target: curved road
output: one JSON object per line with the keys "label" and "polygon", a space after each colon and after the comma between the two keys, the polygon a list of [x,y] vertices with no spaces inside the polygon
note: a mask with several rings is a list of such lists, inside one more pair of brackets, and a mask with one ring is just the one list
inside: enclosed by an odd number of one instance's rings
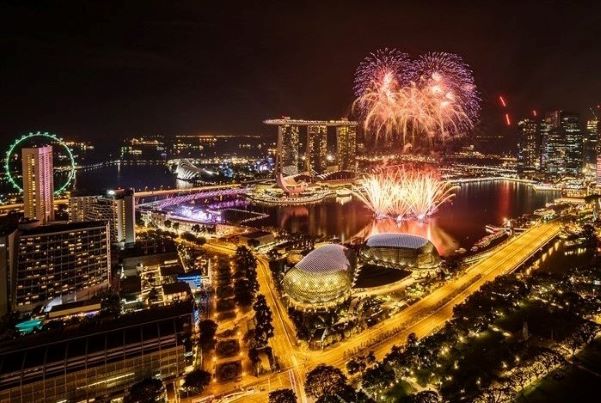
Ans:
{"label": "curved road", "polygon": [[[348,358],[349,353],[363,353],[372,349],[379,360],[388,352],[393,345],[400,345],[405,342],[408,334],[414,333],[420,338],[428,335],[434,332],[453,316],[453,308],[464,301],[484,284],[499,276],[512,272],[541,248],[558,235],[561,228],[560,223],[550,222],[533,227],[512,239],[492,253],[488,258],[471,266],[461,277],[451,280],[425,297],[393,316],[351,338],[323,351],[310,350],[297,341],[293,325],[288,317],[286,308],[272,287],[273,283],[266,258],[261,256],[258,260],[258,278],[261,290],[274,314],[274,336],[270,342],[274,352],[279,358],[284,368],[282,372],[258,378],[245,379],[235,386],[251,386],[264,390],[282,387],[290,387],[294,389],[302,402],[306,401],[302,384],[305,378],[305,374],[318,364],[323,363],[343,367]],[[208,248],[224,253],[232,254],[236,246],[229,244],[210,244]],[[218,394],[232,392],[231,385],[215,385],[212,392]]]}

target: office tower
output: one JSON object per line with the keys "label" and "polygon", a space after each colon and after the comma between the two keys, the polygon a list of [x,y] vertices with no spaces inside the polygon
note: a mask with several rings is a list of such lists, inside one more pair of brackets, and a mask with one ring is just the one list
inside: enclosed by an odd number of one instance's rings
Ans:
{"label": "office tower", "polygon": [[151,375],[164,379],[175,380],[182,376],[192,360],[193,305],[189,303],[182,303],[124,315],[115,321],[99,321],[92,326],[67,329],[58,337],[53,333],[23,336],[0,346],[0,365],[2,369],[0,380],[0,402],[83,402],[98,401],[99,397],[111,396],[104,401],[125,395],[132,385]]}
{"label": "office tower", "polygon": [[279,126],[278,127],[277,147],[276,166],[276,175],[282,174],[284,176],[296,175],[299,171],[299,129],[298,125],[284,124]]}
{"label": "office tower", "polygon": [[531,173],[537,170],[540,164],[540,154],[539,125],[537,121],[533,119],[527,118],[518,122],[519,131],[518,154],[518,169],[520,173]]}
{"label": "office tower", "polygon": [[560,111],[555,111],[548,114],[541,123],[541,132],[543,148],[542,153],[542,166],[545,173],[553,175],[570,175],[575,176],[581,173],[583,162],[583,138],[581,129],[579,115]]}
{"label": "office tower", "polygon": [[111,243],[123,246],[128,245],[133,245],[135,242],[135,194],[133,189],[120,189],[118,190],[110,190],[106,196],[94,196],[72,197],[69,201],[69,208],[70,220],[75,222],[86,221],[101,221],[108,222],[110,230],[110,235]]}
{"label": "office tower", "polygon": [[110,249],[108,224],[104,222],[80,222],[76,223],[54,223],[42,226],[23,226],[18,230],[14,244],[14,263],[12,268],[10,297],[12,310],[27,311],[54,298],[62,296],[66,297],[83,298],[89,297],[100,288],[108,286],[110,277]]}
{"label": "office tower", "polygon": [[309,125],[307,128],[307,141],[305,165],[305,169],[312,175],[318,175],[324,173],[327,167],[327,125]]}
{"label": "office tower", "polygon": [[567,175],[577,176],[581,174],[584,165],[583,152],[583,133],[580,118],[578,114],[570,113],[561,113],[561,122],[560,124],[562,133],[564,133],[566,141],[566,166],[565,171]]}
{"label": "office tower", "polygon": [[356,142],[356,126],[352,125],[347,126],[343,125],[336,128],[337,156],[338,170],[343,171],[356,171],[356,151],[357,147]]}
{"label": "office tower", "polygon": [[585,164],[596,164],[598,147],[599,141],[599,122],[598,118],[594,117],[593,119],[588,120],[586,126],[586,131],[583,140],[583,156]]}
{"label": "office tower", "polygon": [[35,219],[39,220],[41,224],[46,224],[54,219],[53,198],[54,187],[53,178],[53,157],[52,146],[46,146],[34,148],[22,148],[22,165],[24,200],[24,212],[25,218]]}

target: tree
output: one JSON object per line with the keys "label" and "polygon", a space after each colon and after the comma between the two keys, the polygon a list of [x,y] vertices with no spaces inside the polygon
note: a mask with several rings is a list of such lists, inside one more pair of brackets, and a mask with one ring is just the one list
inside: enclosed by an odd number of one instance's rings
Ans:
{"label": "tree", "polygon": [[176,231],[179,229],[180,225],[180,223],[179,222],[175,222],[172,224],[172,228]]}
{"label": "tree", "polygon": [[273,336],[274,329],[272,323],[272,313],[263,295],[259,294],[256,298],[253,308],[255,312],[255,323],[256,321],[255,340],[259,346],[263,346],[267,344],[268,339]]}
{"label": "tree", "polygon": [[101,295],[101,311],[115,317],[119,316],[121,313],[121,301],[117,292],[107,291]]}
{"label": "tree", "polygon": [[166,228],[171,228],[172,224],[172,221],[167,219],[163,223]]}
{"label": "tree", "polygon": [[142,403],[165,402],[165,386],[161,380],[154,378],[147,378],[135,384],[130,388],[129,393],[125,400],[128,403]]}
{"label": "tree", "polygon": [[438,393],[434,391],[429,390],[425,390],[412,395],[411,395],[408,400],[411,403],[437,403],[442,400]]}
{"label": "tree", "polygon": [[199,224],[194,224],[191,228],[192,231],[196,233],[199,233],[201,230],[201,228]]}
{"label": "tree", "polygon": [[236,278],[234,285],[234,292],[236,300],[239,305],[246,306],[251,304],[253,300],[254,295],[249,284],[248,280],[244,278]]}
{"label": "tree", "polygon": [[212,320],[207,319],[201,321],[199,325],[200,329],[200,344],[202,348],[210,349],[214,347],[215,342],[214,338],[217,330],[218,325]]}
{"label": "tree", "polygon": [[269,403],[297,403],[297,398],[293,390],[289,389],[279,389],[269,393]]}
{"label": "tree", "polygon": [[365,389],[380,388],[387,388],[396,379],[394,371],[388,364],[384,363],[380,363],[372,368],[366,370],[361,379],[362,384]]}
{"label": "tree", "polygon": [[346,385],[347,379],[340,369],[328,365],[320,364],[306,375],[305,390],[308,395],[316,399],[320,398],[327,395],[334,395],[343,391]]}
{"label": "tree", "polygon": [[417,345],[418,339],[415,333],[410,333],[407,337],[407,343],[406,341],[407,347],[408,349]]}
{"label": "tree", "polygon": [[185,375],[184,381],[184,385],[186,388],[194,390],[195,392],[200,393],[210,384],[211,378],[211,374],[208,372],[201,369],[196,369]]}

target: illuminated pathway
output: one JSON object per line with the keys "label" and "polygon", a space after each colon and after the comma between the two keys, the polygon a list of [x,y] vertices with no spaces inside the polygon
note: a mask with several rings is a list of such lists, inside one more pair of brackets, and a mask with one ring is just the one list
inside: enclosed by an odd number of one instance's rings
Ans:
{"label": "illuminated pathway", "polygon": [[[485,283],[499,276],[512,272],[558,235],[561,228],[560,223],[552,222],[533,227],[508,242],[493,252],[488,258],[473,265],[460,277],[450,281],[417,302],[375,326],[331,348],[321,351],[310,350],[297,343],[294,330],[290,322],[284,306],[272,288],[272,282],[265,258],[259,257],[258,277],[261,292],[265,295],[274,315],[274,336],[270,343],[275,353],[286,367],[282,372],[258,378],[247,377],[233,385],[213,385],[211,392],[219,395],[232,392],[234,387],[251,386],[258,389],[289,387],[293,388],[302,403],[306,401],[303,389],[305,374],[317,365],[323,363],[343,368],[350,352],[363,354],[373,350],[380,361],[393,345],[402,345],[406,340],[408,334],[415,333],[420,339],[434,332],[453,316],[453,308],[464,301]],[[208,248],[224,253],[232,254],[235,248],[230,244],[212,244]],[[381,338],[387,334],[391,335],[387,338]]]}

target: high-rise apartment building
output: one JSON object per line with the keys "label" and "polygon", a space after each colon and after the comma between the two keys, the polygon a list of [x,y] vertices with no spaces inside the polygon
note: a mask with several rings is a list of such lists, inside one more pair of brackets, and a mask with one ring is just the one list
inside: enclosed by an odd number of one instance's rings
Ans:
{"label": "high-rise apartment building", "polygon": [[53,157],[52,146],[48,146],[33,148],[22,148],[22,162],[24,213],[25,218],[35,219],[40,221],[43,225],[54,219],[53,192],[54,192],[53,169]]}
{"label": "high-rise apartment building", "polygon": [[338,170],[343,171],[356,171],[356,152],[357,148],[356,141],[356,126],[352,125],[344,126],[345,125],[336,127],[337,158]]}
{"label": "high-rise apartment building", "polygon": [[70,220],[75,222],[86,221],[103,221],[108,222],[110,230],[110,235],[111,243],[123,246],[135,244],[135,194],[133,189],[110,190],[106,196],[83,196],[70,198],[69,203],[69,210]]}
{"label": "high-rise apartment building", "polygon": [[323,125],[309,125],[307,128],[307,143],[305,159],[305,169],[312,175],[318,175],[326,172],[327,165],[327,126]]}
{"label": "high-rise apartment building", "polygon": [[18,229],[12,246],[12,255],[9,279],[9,299],[12,310],[29,311],[35,307],[59,296],[72,296],[78,298],[85,298],[92,295],[99,289],[108,285],[110,277],[110,249],[108,224],[104,222],[79,222],[77,223],[54,223],[47,225],[23,226]]}

